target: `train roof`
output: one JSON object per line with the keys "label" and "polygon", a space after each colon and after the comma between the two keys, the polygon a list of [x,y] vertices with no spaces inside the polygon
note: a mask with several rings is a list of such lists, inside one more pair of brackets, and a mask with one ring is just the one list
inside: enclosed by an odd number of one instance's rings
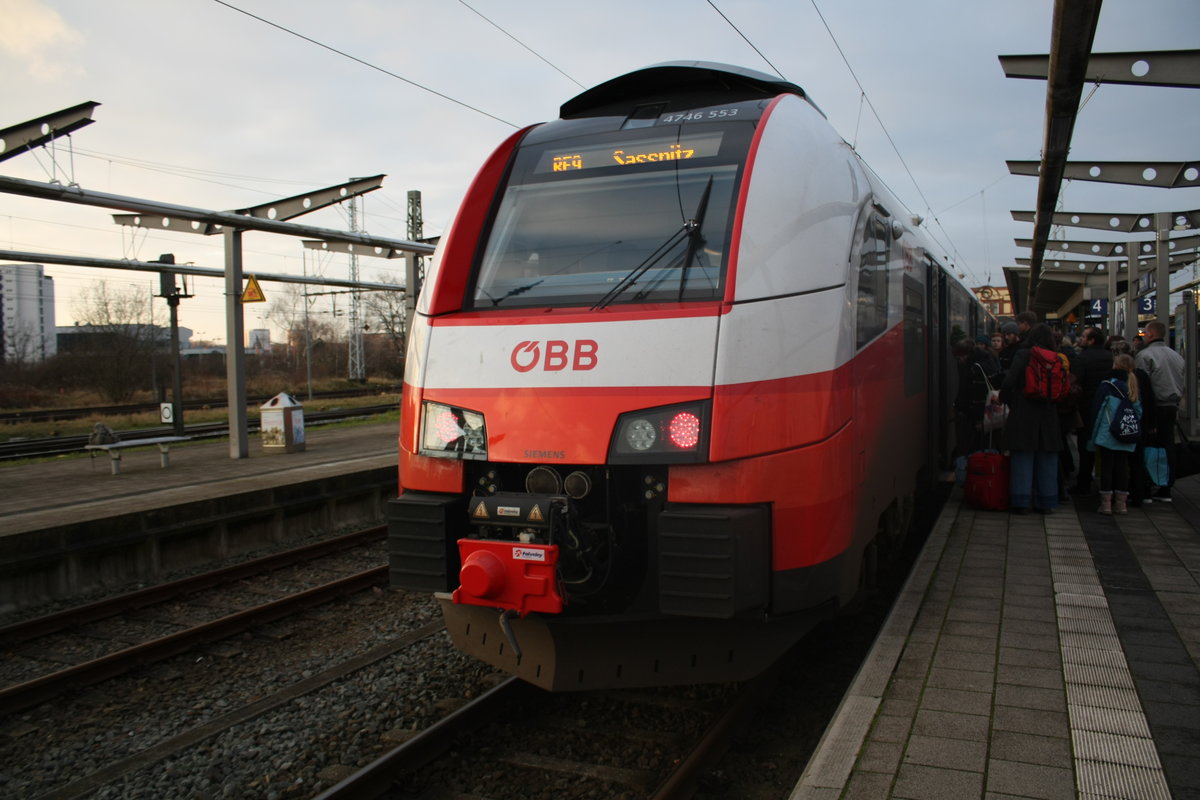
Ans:
{"label": "train roof", "polygon": [[560,109],[561,119],[607,115],[617,108],[663,99],[685,93],[689,94],[710,95],[722,102],[768,98],[784,93],[796,94],[813,104],[803,88],[785,80],[754,70],[715,62],[695,61],[676,61],[661,63],[631,72],[592,87],[563,104]]}

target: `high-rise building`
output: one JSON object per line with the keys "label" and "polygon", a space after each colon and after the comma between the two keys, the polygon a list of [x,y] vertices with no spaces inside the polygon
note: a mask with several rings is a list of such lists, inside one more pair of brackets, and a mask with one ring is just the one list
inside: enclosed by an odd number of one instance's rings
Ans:
{"label": "high-rise building", "polygon": [[53,278],[43,274],[43,266],[34,264],[0,264],[0,359],[7,363],[20,363],[41,361],[56,354],[55,302]]}

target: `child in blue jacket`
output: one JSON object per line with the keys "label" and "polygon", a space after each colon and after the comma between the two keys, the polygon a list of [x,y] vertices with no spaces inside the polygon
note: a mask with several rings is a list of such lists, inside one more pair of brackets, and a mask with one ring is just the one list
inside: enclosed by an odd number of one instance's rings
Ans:
{"label": "child in blue jacket", "polygon": [[1142,414],[1137,381],[1129,380],[1134,368],[1134,359],[1126,354],[1119,354],[1113,359],[1113,376],[1101,383],[1097,389],[1094,402],[1094,423],[1087,447],[1097,453],[1101,504],[1099,510],[1101,514],[1126,514],[1130,482],[1130,457],[1136,448],[1136,442],[1121,442],[1111,433],[1110,426],[1122,399],[1129,399],[1140,422]]}

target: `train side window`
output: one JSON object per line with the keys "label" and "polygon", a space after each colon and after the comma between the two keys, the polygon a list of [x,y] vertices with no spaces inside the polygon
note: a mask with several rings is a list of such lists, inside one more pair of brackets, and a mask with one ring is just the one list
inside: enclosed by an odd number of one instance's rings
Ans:
{"label": "train side window", "polygon": [[[907,273],[903,278],[902,285],[904,308],[904,345],[905,357],[904,361],[905,395],[911,396],[925,390],[926,381],[925,307],[924,287],[920,281]],[[927,263],[924,267],[924,274],[931,274]]]}
{"label": "train side window", "polygon": [[858,279],[856,345],[859,350],[887,328],[888,301],[888,271],[890,236],[888,227],[883,219],[873,215],[865,227],[860,256]]}

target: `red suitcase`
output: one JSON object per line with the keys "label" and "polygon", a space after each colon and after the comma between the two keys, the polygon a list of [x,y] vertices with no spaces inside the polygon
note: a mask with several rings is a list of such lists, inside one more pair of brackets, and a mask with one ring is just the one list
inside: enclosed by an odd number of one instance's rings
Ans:
{"label": "red suitcase", "polygon": [[967,461],[967,473],[964,489],[964,500],[978,509],[1007,511],[1009,504],[1009,472],[1008,457],[996,451],[987,450],[969,454]]}

